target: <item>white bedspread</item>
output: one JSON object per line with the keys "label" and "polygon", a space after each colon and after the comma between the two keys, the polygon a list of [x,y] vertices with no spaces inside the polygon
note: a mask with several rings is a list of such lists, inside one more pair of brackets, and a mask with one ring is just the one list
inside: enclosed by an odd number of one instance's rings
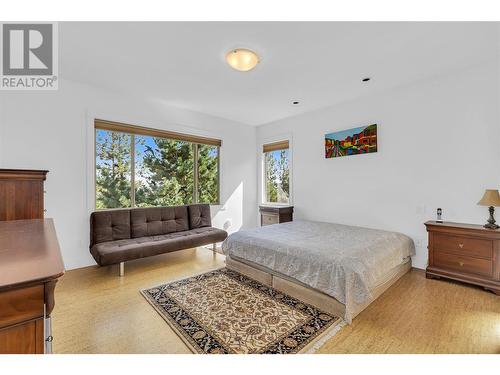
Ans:
{"label": "white bedspread", "polygon": [[413,241],[405,235],[398,233],[330,223],[305,221],[295,221],[286,223],[261,227],[249,230],[244,230],[231,234],[222,245],[224,253],[236,259],[247,260],[292,278],[335,298],[346,306],[345,320],[350,324],[351,320],[350,306],[354,303],[361,304],[372,299],[370,290],[386,280],[388,272],[405,262],[415,251]]}

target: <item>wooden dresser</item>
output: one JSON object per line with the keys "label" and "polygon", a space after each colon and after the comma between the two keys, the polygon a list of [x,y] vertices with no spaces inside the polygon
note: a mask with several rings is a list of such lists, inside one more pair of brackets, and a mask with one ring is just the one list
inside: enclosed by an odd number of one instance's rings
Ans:
{"label": "wooden dresser", "polygon": [[500,295],[500,229],[496,230],[486,229],[480,225],[447,222],[439,223],[432,220],[425,223],[428,233],[428,241],[429,261],[426,273],[427,278],[448,278],[481,286],[486,289]]}
{"label": "wooden dresser", "polygon": [[50,314],[54,306],[54,290],[57,280],[64,272],[64,268],[54,226],[52,219],[44,219],[44,182],[48,171],[42,170],[30,170],[0,169],[0,353],[27,353],[31,354],[44,353],[51,350]]}
{"label": "wooden dresser", "polygon": [[261,226],[289,222],[293,220],[293,206],[269,205],[259,205],[259,210],[261,217]]}
{"label": "wooden dresser", "polygon": [[40,219],[44,217],[44,182],[48,171],[44,170],[28,170],[6,169],[0,169],[0,221],[11,220],[36,219]]}

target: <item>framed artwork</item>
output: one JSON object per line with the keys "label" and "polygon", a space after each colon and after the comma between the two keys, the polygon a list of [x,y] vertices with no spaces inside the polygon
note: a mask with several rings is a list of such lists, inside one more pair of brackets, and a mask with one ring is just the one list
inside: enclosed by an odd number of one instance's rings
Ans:
{"label": "framed artwork", "polygon": [[371,153],[377,152],[377,124],[373,124],[367,126],[359,127],[341,131],[325,134],[325,158],[332,158],[353,155]]}

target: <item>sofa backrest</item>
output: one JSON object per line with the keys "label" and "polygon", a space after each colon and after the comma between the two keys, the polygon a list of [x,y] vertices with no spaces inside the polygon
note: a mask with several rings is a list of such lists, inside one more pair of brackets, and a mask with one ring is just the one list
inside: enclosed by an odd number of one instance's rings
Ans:
{"label": "sofa backrest", "polygon": [[131,209],[131,214],[130,218],[131,222],[131,237],[133,238],[158,235],[189,230],[188,206],[173,206],[171,207],[156,207]]}
{"label": "sofa backrest", "polygon": [[91,246],[97,243],[130,238],[130,209],[119,209],[117,210],[111,210],[92,212],[90,219],[90,240]]}
{"label": "sofa backrest", "polygon": [[207,204],[193,204],[193,205],[162,207],[136,208],[130,209],[105,210],[93,212],[90,218],[90,247],[97,243],[111,241],[172,233],[198,228],[211,226],[210,206]]}
{"label": "sofa backrest", "polygon": [[211,223],[210,206],[207,204],[193,204],[188,206],[189,214],[189,223],[190,229],[205,227],[210,227]]}

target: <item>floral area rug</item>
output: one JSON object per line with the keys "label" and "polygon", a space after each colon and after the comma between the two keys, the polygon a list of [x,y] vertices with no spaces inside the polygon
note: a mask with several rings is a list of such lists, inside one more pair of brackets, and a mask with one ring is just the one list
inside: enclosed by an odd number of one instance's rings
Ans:
{"label": "floral area rug", "polygon": [[191,349],[194,353],[275,354],[284,354],[306,352],[312,352],[333,335],[344,325],[341,318],[329,314],[236,272],[225,268],[140,291],[147,300]]}

